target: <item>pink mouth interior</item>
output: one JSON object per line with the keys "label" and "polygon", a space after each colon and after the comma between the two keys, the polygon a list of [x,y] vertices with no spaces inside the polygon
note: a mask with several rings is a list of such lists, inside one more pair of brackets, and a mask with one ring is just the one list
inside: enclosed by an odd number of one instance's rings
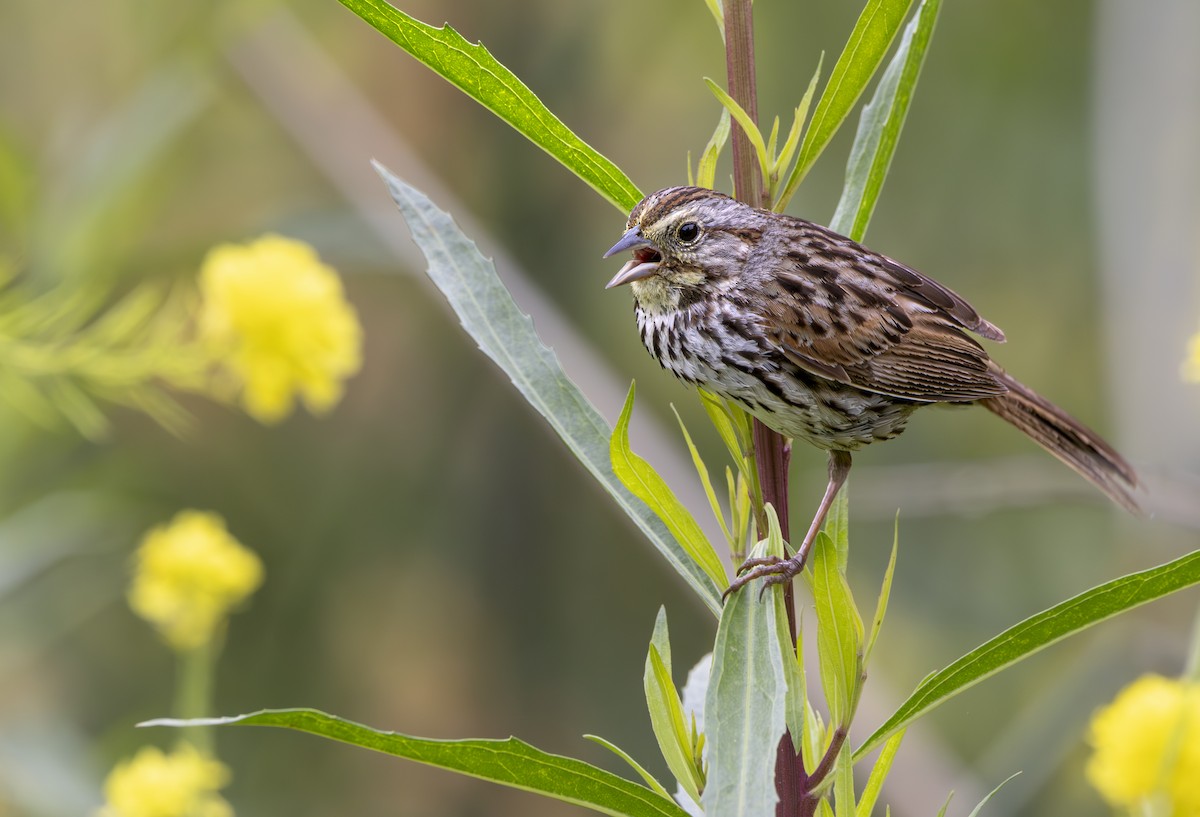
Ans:
{"label": "pink mouth interior", "polygon": [[635,249],[633,255],[634,259],[640,263],[653,262],[657,262],[661,261],[661,255],[657,250],[647,247]]}

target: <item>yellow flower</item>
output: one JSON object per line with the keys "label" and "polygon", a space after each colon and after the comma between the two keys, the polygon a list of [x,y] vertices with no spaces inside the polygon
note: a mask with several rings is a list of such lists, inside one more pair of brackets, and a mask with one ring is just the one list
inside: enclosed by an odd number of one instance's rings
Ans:
{"label": "yellow flower", "polygon": [[262,583],[263,572],[260,560],[227,532],[224,520],[216,514],[184,510],[168,525],[155,527],[146,534],[135,555],[135,573],[129,592],[129,602],[135,612],[152,623],[172,646],[180,650],[194,649],[208,643],[233,606],[241,602]]}
{"label": "yellow flower", "polygon": [[341,398],[344,380],[356,373],[361,365],[361,328],[355,311],[345,300],[340,279],[332,268],[322,263],[309,244],[271,234],[244,245],[223,244],[209,251],[199,275],[203,302],[199,322],[201,335],[241,396],[246,411],[263,423],[277,422],[290,415],[299,394],[310,411],[320,413],[331,409]]}
{"label": "yellow flower", "polygon": [[1189,339],[1187,347],[1187,353],[1184,361],[1181,367],[1181,373],[1184,380],[1192,382],[1200,382],[1200,333],[1197,333]]}
{"label": "yellow flower", "polygon": [[1112,806],[1138,811],[1154,804],[1173,817],[1194,817],[1200,814],[1200,684],[1146,675],[1126,687],[1113,702],[1093,715],[1090,740],[1095,750],[1086,767],[1087,778]]}
{"label": "yellow flower", "polygon": [[105,781],[106,805],[98,811],[97,817],[232,817],[233,809],[216,791],[229,783],[229,771],[223,764],[202,754],[185,743],[175,752],[166,755],[156,747],[144,747],[131,759],[118,764]]}

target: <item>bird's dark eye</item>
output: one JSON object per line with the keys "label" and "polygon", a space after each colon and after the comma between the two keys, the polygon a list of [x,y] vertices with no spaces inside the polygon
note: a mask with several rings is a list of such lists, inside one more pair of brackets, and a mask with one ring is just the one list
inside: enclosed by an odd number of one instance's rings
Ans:
{"label": "bird's dark eye", "polygon": [[695,222],[688,221],[684,223],[678,228],[677,233],[678,238],[681,242],[688,243],[692,243],[699,237],[700,231],[699,225]]}

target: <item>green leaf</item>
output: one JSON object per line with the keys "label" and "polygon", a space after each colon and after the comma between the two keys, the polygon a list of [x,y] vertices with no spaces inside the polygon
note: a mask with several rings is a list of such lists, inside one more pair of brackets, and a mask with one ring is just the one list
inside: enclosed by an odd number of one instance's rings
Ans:
{"label": "green leaf", "polygon": [[729,109],[723,109],[719,118],[718,124],[699,161],[695,182],[698,187],[713,188],[715,181],[715,175],[719,156],[730,135],[731,126]]}
{"label": "green leaf", "polygon": [[848,563],[849,541],[848,500],[848,484],[842,486],[831,505],[822,529],[831,539],[837,559],[837,568],[843,575],[846,571]]}
{"label": "green leaf", "polygon": [[840,745],[835,767],[832,773],[836,817],[856,817],[856,808],[854,787],[853,764],[848,742],[844,742]]}
{"label": "green leaf", "polygon": [[794,746],[802,746],[807,727],[805,722],[808,700],[805,672],[802,659],[803,651],[802,636],[798,633],[796,642],[792,642],[786,625],[787,615],[782,592],[770,594],[776,605],[775,620],[785,625],[776,627],[779,643],[779,650],[785,678],[787,693],[785,699],[785,724],[792,736]]}
{"label": "green leaf", "polygon": [[304,732],[547,796],[617,817],[687,817],[676,803],[644,787],[579,760],[546,753],[515,738],[500,740],[432,740],[377,730],[312,709],[263,710],[234,717],[185,720],[163,719],[145,722],[140,726],[166,726],[179,727],[241,725],[282,727]]}
{"label": "green leaf", "polygon": [[898,552],[898,515],[895,524],[893,546],[886,570],[872,623],[871,629],[867,639],[864,655],[864,667],[869,663],[869,659],[881,628],[886,613]]}
{"label": "green leaf", "polygon": [[795,110],[793,122],[788,136],[778,155],[772,168],[772,179],[777,180],[777,176],[790,164],[799,141],[820,74],[824,56],[823,51],[813,75],[800,103]]}
{"label": "green leaf", "polygon": [[823,531],[817,536],[812,555],[811,587],[817,620],[817,644],[820,670],[833,725],[846,727],[852,717],[861,683],[863,648],[863,626],[844,576],[839,568],[835,545],[828,533]]}
{"label": "green leaf", "polygon": [[1018,623],[922,681],[911,696],[855,752],[856,760],[869,752],[889,736],[949,699],[985,679],[1059,641],[1116,615],[1200,582],[1200,549],[1168,563],[1104,583]]}
{"label": "green leaf", "polygon": [[783,210],[801,181],[832,138],[871,79],[904,20],[913,0],[868,0],[835,66],[814,112],[812,120],[803,140],[798,159],[776,206],[777,210]]}
{"label": "green leaf", "polygon": [[528,316],[521,312],[496,274],[493,264],[481,255],[473,242],[464,235],[450,217],[431,203],[428,198],[376,162],[376,168],[408,224],[415,240],[429,262],[429,275],[449,301],[464,327],[484,352],[503,369],[523,396],[548,422],[572,452],[674,568],[682,575],[716,616],[721,610],[719,591],[711,579],[683,549],[657,517],[645,504],[633,496],[613,472],[609,455],[610,428],[601,415],[564,373],[552,351],[541,342]]}
{"label": "green leaf", "polygon": [[905,734],[905,730],[900,730],[886,742],[872,769],[856,809],[856,817],[870,817],[899,748]]}
{"label": "green leaf", "polygon": [[917,12],[906,27],[899,46],[883,75],[871,101],[864,107],[848,163],[843,193],[831,222],[831,228],[861,242],[864,236],[891,162],[900,133],[903,127],[940,9],[941,0],[923,0]]}
{"label": "green leaf", "polygon": [[[774,814],[777,798],[774,781],[776,749],[785,729],[786,682],[779,649],[778,628],[787,625],[776,618],[777,604],[761,602],[755,592],[734,593],[724,608],[718,628],[704,716],[708,754],[708,779],[701,801],[705,814],[723,817],[757,817]],[[771,594],[782,594],[780,589],[772,589]]]}
{"label": "green leaf", "polygon": [[643,780],[650,788],[664,798],[671,799],[670,793],[640,764],[621,748],[604,738],[596,735],[586,734],[583,737],[596,743],[607,749],[628,764]]}
{"label": "green leaf", "polygon": [[704,492],[710,504],[711,509],[719,524],[726,539],[732,546],[734,542],[712,484],[708,469],[697,449],[690,434],[677,410],[672,405],[672,409],[683,434],[691,456],[694,466],[701,481]]}
{"label": "green leaf", "polygon": [[986,804],[1000,789],[1014,778],[1021,773],[1018,771],[1011,775],[999,784],[981,800],[971,812],[969,817],[978,817],[983,808]]}
{"label": "green leaf", "polygon": [[549,110],[534,93],[480,44],[471,44],[449,25],[438,28],[423,23],[380,0],[339,0],[348,8],[403,49],[488,109],[562,164],[626,214],[642,199],[642,193],[616,165],[578,137]]}
{"label": "green leaf", "polygon": [[740,463],[746,454],[745,442],[747,438],[739,431],[738,424],[740,417],[733,412],[742,412],[740,416],[746,416],[740,408],[701,388],[696,390],[704,409],[735,464]]}
{"label": "green leaf", "polygon": [[769,179],[769,173],[772,159],[769,155],[760,130],[743,108],[728,93],[712,80],[707,77],[703,79],[713,94],[730,113],[742,128],[754,148],[764,183]]}
{"label": "green leaf", "polygon": [[699,802],[704,777],[693,761],[690,734],[684,715],[681,701],[672,678],[669,636],[665,609],[660,607],[646,658],[643,682],[652,728],[664,759],[676,780],[695,802]]}
{"label": "green leaf", "polygon": [[633,494],[648,505],[665,525],[692,561],[702,569],[715,587],[724,587],[728,582],[724,568],[715,550],[690,512],[679,500],[666,482],[650,465],[631,450],[628,438],[628,427],[634,400],[635,389],[632,383],[627,398],[611,438],[610,453],[614,473]]}

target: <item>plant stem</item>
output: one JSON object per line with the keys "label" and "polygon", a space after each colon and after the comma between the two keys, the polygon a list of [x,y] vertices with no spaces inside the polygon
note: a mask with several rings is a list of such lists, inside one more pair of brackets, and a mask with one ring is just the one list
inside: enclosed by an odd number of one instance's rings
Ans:
{"label": "plant stem", "polygon": [[[758,121],[752,10],[751,0],[723,0],[728,92],[746,112],[753,123]],[[789,449],[783,437],[765,426],[756,417],[753,432],[756,464],[764,502],[770,502],[775,509],[785,541],[790,538],[787,496]],[[779,800],[776,810],[777,817],[815,813],[815,802],[807,794],[802,764],[789,733],[785,732],[778,746],[775,777]],[[735,195],[740,200],[757,207],[768,207],[758,163],[746,133],[738,125],[732,132]],[[797,636],[793,588],[791,582],[784,584],[784,604],[788,619],[791,643],[795,644]],[[759,535],[766,531],[764,515],[759,508]]]}
{"label": "plant stem", "polygon": [[[758,122],[754,51],[752,5],[751,0],[727,0],[723,3],[728,87],[728,93],[745,111],[753,122]],[[746,133],[735,123],[732,133],[735,197],[756,207],[765,207],[768,203],[763,198],[763,182],[753,147]]]}

